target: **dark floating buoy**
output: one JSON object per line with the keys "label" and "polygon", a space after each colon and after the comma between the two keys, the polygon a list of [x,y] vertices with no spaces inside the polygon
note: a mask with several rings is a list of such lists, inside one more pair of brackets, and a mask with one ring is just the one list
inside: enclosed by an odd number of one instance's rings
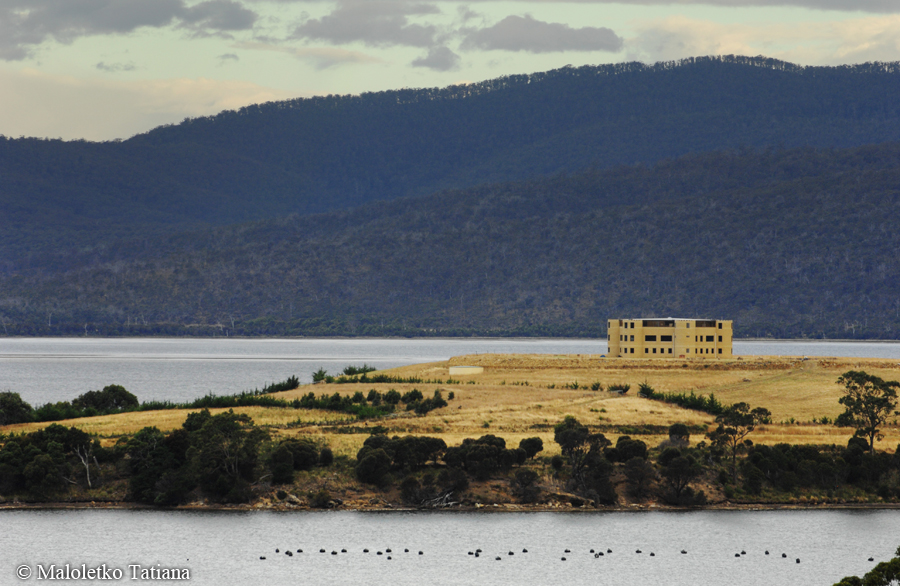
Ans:
{"label": "dark floating buoy", "polygon": [[320,549],[320,553],[326,553],[326,550],[324,549]]}
{"label": "dark floating buoy", "polygon": [[639,554],[640,554],[643,552],[639,549],[634,553]]}
{"label": "dark floating buoy", "polygon": [[746,555],[746,551],[744,550],[742,550],[741,553],[741,555]]}
{"label": "dark floating buoy", "polygon": [[378,550],[377,555],[383,555],[383,554],[380,550],[379,552]]}
{"label": "dark floating buoy", "polygon": [[513,556],[514,554],[514,552],[510,551],[508,553],[509,556]]}
{"label": "dark floating buoy", "polygon": [[476,552],[474,557],[480,557],[480,554]]}
{"label": "dark floating buoy", "polygon": [[564,552],[565,553],[570,553],[570,550],[569,549],[565,549]]}
{"label": "dark floating buoy", "polygon": [[740,557],[742,556],[738,553],[737,553],[733,556],[736,557]]}
{"label": "dark floating buoy", "polygon": [[767,549],[765,552],[765,555],[769,555],[769,551]]}
{"label": "dark floating buoy", "polygon": [[363,553],[369,553],[369,551],[367,548],[363,550]]}
{"label": "dark floating buoy", "polygon": [[266,557],[264,556],[260,556],[259,559],[262,560],[266,560]]}
{"label": "dark floating buoy", "polygon": [[680,553],[683,554],[687,554],[687,551],[683,549],[682,549]]}
{"label": "dark floating buoy", "polygon": [[418,551],[418,555],[423,555],[423,551]]}
{"label": "dark floating buoy", "polygon": [[595,553],[595,551],[596,550],[592,549],[591,548],[590,553],[594,554],[592,553]]}
{"label": "dark floating buoy", "polygon": [[652,557],[655,557],[655,553],[651,552],[649,555]]}
{"label": "dark floating buoy", "polygon": [[387,560],[391,560],[392,558],[391,556],[387,556]]}
{"label": "dark floating buoy", "polygon": [[596,555],[597,557],[602,556],[604,556],[604,553],[602,552],[598,552]]}
{"label": "dark floating buoy", "polygon": [[500,556],[496,556],[495,560],[498,561],[500,561],[502,558]]}
{"label": "dark floating buoy", "polygon": [[347,553],[347,550],[346,549],[342,549],[341,552],[342,553]]}
{"label": "dark floating buoy", "polygon": [[800,558],[797,558],[796,561],[797,564],[801,563],[800,562]]}
{"label": "dark floating buoy", "polygon": [[474,555],[474,552],[470,551],[469,550],[468,555],[472,556],[470,555]]}
{"label": "dark floating buoy", "polygon": [[874,559],[875,558],[871,557],[869,558],[868,559],[869,563],[870,562],[874,561]]}
{"label": "dark floating buoy", "polygon": [[293,552],[289,551],[286,551],[285,553],[286,555],[291,557],[293,556]]}
{"label": "dark floating buoy", "polygon": [[612,550],[611,549],[607,549],[607,553],[612,553]]}
{"label": "dark floating buoy", "polygon": [[338,553],[337,551],[333,551],[332,550],[331,555],[337,555]]}
{"label": "dark floating buoy", "polygon": [[523,548],[522,553],[528,553],[528,550]]}
{"label": "dark floating buoy", "polygon": [[476,548],[476,553],[482,553],[483,551],[482,549],[478,548],[477,550]]}
{"label": "dark floating buoy", "polygon": [[280,551],[277,547],[275,550],[275,553],[280,553]]}
{"label": "dark floating buoy", "polygon": [[566,561],[566,557],[561,557],[561,561]]}
{"label": "dark floating buoy", "polygon": [[303,553],[303,550],[302,549],[298,549],[297,552],[298,553]]}
{"label": "dark floating buoy", "polygon": [[786,554],[787,553],[782,553],[782,556],[780,557],[785,558],[787,557]]}

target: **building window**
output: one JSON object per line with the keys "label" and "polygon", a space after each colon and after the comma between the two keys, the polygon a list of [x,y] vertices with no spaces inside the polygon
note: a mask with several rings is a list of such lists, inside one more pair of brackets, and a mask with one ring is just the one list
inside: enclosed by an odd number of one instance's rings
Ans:
{"label": "building window", "polygon": [[722,350],[720,347],[718,350],[719,355],[720,354],[722,354]]}
{"label": "building window", "polygon": [[645,353],[649,353],[649,349],[647,348],[645,348]]}
{"label": "building window", "polygon": [[721,344],[722,340],[722,336],[720,336],[722,335],[718,336],[718,342],[720,342]]}
{"label": "building window", "polygon": [[663,342],[671,342],[672,340],[672,336],[670,335],[661,335],[660,337],[660,341]]}
{"label": "building window", "polygon": [[653,348],[652,351],[652,353],[656,354],[657,353],[657,349],[655,348]]}
{"label": "building window", "polygon": [[718,329],[723,329],[723,325],[722,323],[718,323]]}
{"label": "building window", "polygon": [[672,350],[670,347],[668,350],[669,355],[670,354],[672,354]]}
{"label": "building window", "polygon": [[713,342],[715,341],[715,337],[711,335],[707,335],[709,336],[706,336],[706,342]]}
{"label": "building window", "polygon": [[656,342],[657,340],[657,336],[655,335],[645,335],[645,341],[648,342]]}
{"label": "building window", "polygon": [[633,343],[634,339],[634,335],[631,335],[630,337],[630,341],[632,341]]}
{"label": "building window", "polygon": [[631,348],[631,352],[633,355],[634,351],[634,348]]}

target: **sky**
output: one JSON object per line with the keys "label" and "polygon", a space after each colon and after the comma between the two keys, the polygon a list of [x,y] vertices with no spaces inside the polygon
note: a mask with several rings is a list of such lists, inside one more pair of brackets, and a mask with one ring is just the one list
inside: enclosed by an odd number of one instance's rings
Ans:
{"label": "sky", "polygon": [[900,60],[900,0],[496,0],[0,0],[0,134],[14,138],[22,136],[102,141],[124,139],[159,126],[256,103],[326,94],[354,94],[403,88],[439,87],[563,67],[632,61],[651,63],[704,55],[763,55],[805,65],[831,65]]}

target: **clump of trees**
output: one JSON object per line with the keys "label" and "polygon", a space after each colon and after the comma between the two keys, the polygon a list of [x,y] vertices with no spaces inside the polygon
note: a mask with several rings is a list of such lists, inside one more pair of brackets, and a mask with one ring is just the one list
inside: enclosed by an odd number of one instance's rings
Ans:
{"label": "clump of trees", "polygon": [[34,408],[22,399],[18,393],[7,391],[0,394],[0,425],[28,422],[43,422],[111,414],[134,410],[140,406],[137,397],[120,385],[112,384],[99,391],[89,391],[77,397],[71,402],[65,401],[50,403]]}
{"label": "clump of trees", "polygon": [[62,493],[71,485],[82,485],[89,488],[97,485],[100,463],[108,460],[112,455],[100,446],[99,442],[84,432],[73,427],[67,428],[53,423],[42,430],[25,435],[7,438],[0,452],[0,494],[28,493],[32,498],[49,499]]}

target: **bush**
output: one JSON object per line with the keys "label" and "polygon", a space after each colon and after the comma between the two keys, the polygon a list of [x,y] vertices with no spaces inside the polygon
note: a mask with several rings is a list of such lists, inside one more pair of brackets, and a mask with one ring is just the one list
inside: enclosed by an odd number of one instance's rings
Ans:
{"label": "bush", "polygon": [[404,404],[408,404],[415,401],[421,401],[424,397],[421,392],[417,389],[413,389],[402,395],[401,400]]}
{"label": "bush", "polygon": [[324,467],[328,467],[332,464],[334,460],[334,456],[332,451],[328,446],[323,447],[319,454],[319,465]]}
{"label": "bush", "polygon": [[7,391],[5,392],[0,392],[0,426],[31,421],[33,416],[33,409],[27,402],[23,401],[18,393]]}
{"label": "bush", "polygon": [[293,459],[293,470],[306,471],[313,469],[319,461],[319,452],[317,448],[311,441],[305,440],[288,440],[282,444],[291,451]]}
{"label": "bush", "polygon": [[270,455],[268,461],[268,466],[272,474],[272,484],[284,484],[293,482],[294,460],[292,450],[282,442]]}
{"label": "bush", "polygon": [[315,372],[313,373],[312,378],[313,383],[317,383],[325,381],[328,376],[327,372],[324,368],[320,368]]}
{"label": "bush", "polygon": [[383,486],[387,484],[389,480],[389,474],[391,467],[391,457],[381,448],[373,449],[365,446],[357,453],[357,463],[355,467],[355,472],[358,479],[362,482],[379,486]]}
{"label": "bush", "polygon": [[314,493],[308,494],[309,498],[310,506],[314,508],[332,508],[332,497],[328,491],[323,488]]}
{"label": "bush", "polygon": [[561,455],[557,454],[551,458],[551,466],[557,473],[563,469],[565,462]]}
{"label": "bush", "polygon": [[519,448],[523,449],[529,459],[534,458],[539,452],[543,451],[543,443],[541,438],[537,437],[533,437],[531,438],[526,438],[521,440],[519,444]]}

